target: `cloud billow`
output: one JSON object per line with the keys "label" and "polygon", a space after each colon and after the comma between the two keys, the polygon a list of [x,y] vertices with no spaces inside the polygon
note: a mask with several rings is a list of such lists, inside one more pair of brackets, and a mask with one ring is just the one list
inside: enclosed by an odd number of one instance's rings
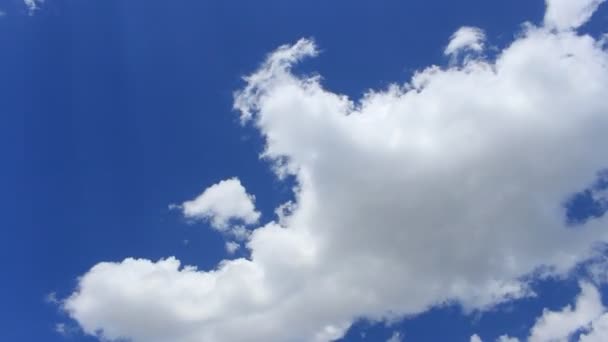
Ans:
{"label": "cloud billow", "polygon": [[[561,19],[558,30],[549,18],[543,27],[529,26],[492,61],[484,60],[476,44],[475,55],[447,68],[431,66],[416,73],[409,83],[369,92],[358,102],[324,88],[319,77],[304,78],[291,72],[292,65],[319,52],[313,40],[306,39],[278,48],[246,81],[246,86],[235,95],[235,107],[240,111],[243,124],[255,126],[266,142],[263,156],[272,163],[277,175],[292,175],[296,178],[295,197],[288,213],[253,230],[246,243],[250,257],[224,261],[214,270],[204,271],[182,266],[174,257],[155,262],[139,258],[96,265],[80,279],[78,289],[65,301],[64,308],[88,333],[111,339],[130,337],[134,342],[255,341],[329,341],[341,337],[358,317],[380,320],[417,314],[448,301],[460,303],[466,310],[487,309],[499,303],[531,294],[523,278],[542,267],[551,274],[563,274],[592,255],[592,244],[608,240],[605,216],[589,219],[578,229],[569,229],[562,203],[594,180],[598,171],[608,166],[607,156],[588,152],[608,144],[608,53],[597,39],[576,33],[577,19]],[[247,207],[246,216],[254,223],[255,208]],[[551,0],[554,12],[561,1]]]}

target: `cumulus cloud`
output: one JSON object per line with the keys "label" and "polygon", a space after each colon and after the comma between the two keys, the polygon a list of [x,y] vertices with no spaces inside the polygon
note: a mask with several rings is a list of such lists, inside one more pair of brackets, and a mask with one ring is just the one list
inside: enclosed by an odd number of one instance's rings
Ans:
{"label": "cumulus cloud", "polygon": [[549,27],[561,30],[577,28],[579,27],[589,20],[600,4],[606,0],[546,0],[547,9],[544,20],[547,27]]}
{"label": "cumulus cloud", "polygon": [[[568,305],[559,311],[552,311],[545,309],[532,328],[529,336],[527,342],[552,342],[571,341],[586,342],[605,341],[608,334],[608,314],[602,302],[600,294],[598,290],[594,285],[584,282],[580,282],[581,292],[578,296],[574,307]],[[519,339],[503,335],[497,339],[497,342],[519,342]],[[576,332],[584,332],[576,339]]]}
{"label": "cumulus cloud", "polygon": [[463,51],[469,50],[476,52],[481,52],[484,47],[485,37],[485,33],[481,29],[474,27],[469,27],[465,26],[457,30],[452,36],[447,46],[444,51],[444,55],[455,55]]}
{"label": "cumulus cloud", "polygon": [[[248,194],[238,178],[231,178],[220,182],[209,187],[193,200],[187,201],[178,206],[171,206],[181,209],[186,218],[198,220],[209,220],[210,224],[216,229],[222,231],[228,230],[233,222],[238,221],[249,225],[257,223],[261,214],[256,210],[254,204],[255,196]],[[237,225],[235,225],[237,232],[242,228]]]}
{"label": "cumulus cloud", "polygon": [[[478,58],[447,68],[432,66],[417,72],[410,82],[370,92],[358,102],[324,88],[319,77],[302,77],[290,72],[293,64],[318,53],[314,42],[306,39],[279,48],[251,75],[245,78],[246,86],[236,94],[235,103],[243,123],[255,126],[266,141],[263,157],[270,161],[278,176],[291,175],[296,181],[294,202],[279,207],[280,218],[253,230],[246,243],[248,257],[224,261],[211,271],[182,266],[174,257],[158,261],[130,259],[114,263],[100,263],[82,276],[74,293],[64,303],[64,309],[89,333],[112,339],[128,337],[135,342],[256,341],[329,341],[342,337],[356,318],[382,320],[417,314],[447,301],[460,303],[466,310],[485,309],[499,303],[530,294],[523,277],[543,266],[550,274],[563,274],[590,256],[592,244],[607,240],[606,217],[593,218],[573,228],[565,220],[564,201],[593,182],[598,171],[608,166],[608,156],[589,152],[608,143],[608,103],[604,99],[608,89],[608,54],[596,39],[573,31],[530,26],[492,62]],[[209,218],[219,228],[235,216],[248,223],[257,221],[251,198],[235,179],[226,198],[216,184],[213,193],[182,204],[186,215]],[[225,198],[251,199],[239,206]]]}
{"label": "cumulus cloud", "polygon": [[553,311],[545,310],[532,329],[528,342],[535,342],[562,341],[567,341],[569,337],[579,329],[587,327],[592,321],[600,316],[604,311],[604,309],[599,292],[593,285],[586,283],[581,283],[581,292],[576,301],[575,307],[567,306],[559,311]]}

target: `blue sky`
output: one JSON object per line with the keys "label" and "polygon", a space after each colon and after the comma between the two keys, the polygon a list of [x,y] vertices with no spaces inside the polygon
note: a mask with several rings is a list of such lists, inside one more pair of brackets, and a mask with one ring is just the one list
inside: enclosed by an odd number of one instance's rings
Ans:
{"label": "blue sky", "polygon": [[[273,172],[273,160],[259,158],[271,128],[239,123],[240,111],[233,109],[235,92],[247,86],[242,77],[254,73],[275,49],[303,38],[314,39],[319,55],[294,66],[293,75],[321,75],[324,89],[358,100],[370,89],[384,91],[391,83],[408,83],[414,72],[435,64],[450,69],[458,62],[443,52],[453,33],[463,26],[482,28],[487,44],[481,58],[472,51],[469,57],[491,60],[521,35],[524,21],[542,27],[546,9],[543,0],[484,1],[480,0],[444,1],[278,1],[47,0],[31,11],[20,0],[0,0],[1,88],[0,154],[2,158],[0,210],[0,258],[3,263],[2,300],[0,339],[4,341],[96,341],[82,331],[82,324],[99,327],[110,323],[84,319],[77,307],[70,313],[45,298],[53,292],[60,302],[75,293],[79,278],[100,262],[119,262],[130,257],[155,261],[172,256],[203,271],[214,270],[222,259],[249,258],[249,251],[242,245],[234,256],[224,250],[228,232],[212,227],[213,210],[188,216],[180,211],[209,186],[236,176],[248,194],[254,195],[260,226],[276,220],[274,208],[294,198],[294,186],[303,176],[294,173],[282,180]],[[352,326],[344,331],[344,341],[385,341],[397,332],[404,341],[468,341],[474,333],[491,342],[505,334],[525,340],[543,309],[558,311],[575,300],[580,291],[579,281],[589,279],[588,259],[577,256],[577,261],[586,263],[547,278],[521,274],[535,294],[480,309],[465,299],[450,300],[427,310],[409,308],[407,302],[415,302],[415,290],[403,290],[403,311],[390,324],[378,317],[378,310],[396,311],[387,298],[379,308],[348,311]],[[577,191],[557,200],[567,207],[562,218],[577,221],[566,229],[585,230],[585,217],[602,217],[605,208],[591,196],[606,185],[583,175]],[[603,6],[577,31],[599,39],[608,24],[608,6]],[[581,161],[581,170],[604,163],[601,140],[587,130],[586,159]],[[300,156],[299,151],[276,145],[276,156]],[[450,209],[436,208],[434,216],[453,215]],[[606,296],[608,288],[599,280],[593,284]],[[298,330],[293,340],[306,339],[306,330]],[[65,324],[66,334],[56,332],[57,324]],[[444,196],[440,189],[428,189],[435,196]],[[594,95],[580,94],[581,104]],[[603,107],[599,104],[587,111],[597,113]],[[434,255],[425,255],[419,261],[434,260]],[[417,225],[402,217],[403,226]],[[360,229],[374,231],[374,224]],[[343,207],[358,210],[348,202]],[[430,300],[419,305],[437,305]],[[170,209],[171,203],[185,206]],[[351,197],[363,196],[354,190]]]}

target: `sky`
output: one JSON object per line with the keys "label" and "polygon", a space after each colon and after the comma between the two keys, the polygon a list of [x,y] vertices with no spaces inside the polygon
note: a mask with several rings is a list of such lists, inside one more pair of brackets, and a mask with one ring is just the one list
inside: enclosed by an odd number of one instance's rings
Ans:
{"label": "sky", "polygon": [[608,35],[608,5],[602,0],[329,1],[0,0],[0,158],[0,259],[2,263],[0,334],[1,341],[131,341],[135,342],[332,341],[499,341],[603,341],[608,339],[608,217],[608,161],[602,148],[608,144]]}

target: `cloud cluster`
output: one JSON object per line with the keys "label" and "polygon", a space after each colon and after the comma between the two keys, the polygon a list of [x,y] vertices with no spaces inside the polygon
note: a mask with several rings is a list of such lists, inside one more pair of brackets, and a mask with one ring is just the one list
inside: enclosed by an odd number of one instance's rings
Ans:
{"label": "cloud cluster", "polygon": [[[550,18],[544,27],[527,26],[518,38],[491,62],[478,57],[465,58],[463,63],[444,68],[434,66],[418,71],[409,83],[370,92],[358,102],[324,88],[319,77],[302,77],[290,72],[293,64],[318,53],[313,41],[305,39],[278,49],[246,80],[246,86],[236,94],[235,103],[244,124],[254,125],[266,141],[263,156],[271,163],[278,176],[289,175],[296,177],[295,200],[279,218],[253,230],[246,243],[249,257],[223,261],[215,269],[205,271],[182,265],[174,258],[157,261],[130,259],[114,263],[100,263],[82,276],[74,293],[65,301],[64,308],[89,334],[98,334],[108,339],[131,338],[134,342],[257,341],[330,341],[341,337],[357,318],[381,320],[416,314],[446,302],[459,302],[466,310],[481,309],[530,294],[523,277],[542,268],[548,273],[563,274],[591,255],[594,243],[607,241],[606,218],[597,216],[574,228],[565,221],[564,201],[593,182],[598,171],[608,166],[608,156],[590,151],[608,144],[608,101],[608,54],[597,39],[569,30],[555,30]],[[211,187],[194,201],[183,203],[184,213],[191,217],[209,217],[213,225],[221,229],[232,216],[249,223],[258,219],[250,197],[236,180]],[[548,18],[555,12],[561,1],[549,1]]]}

